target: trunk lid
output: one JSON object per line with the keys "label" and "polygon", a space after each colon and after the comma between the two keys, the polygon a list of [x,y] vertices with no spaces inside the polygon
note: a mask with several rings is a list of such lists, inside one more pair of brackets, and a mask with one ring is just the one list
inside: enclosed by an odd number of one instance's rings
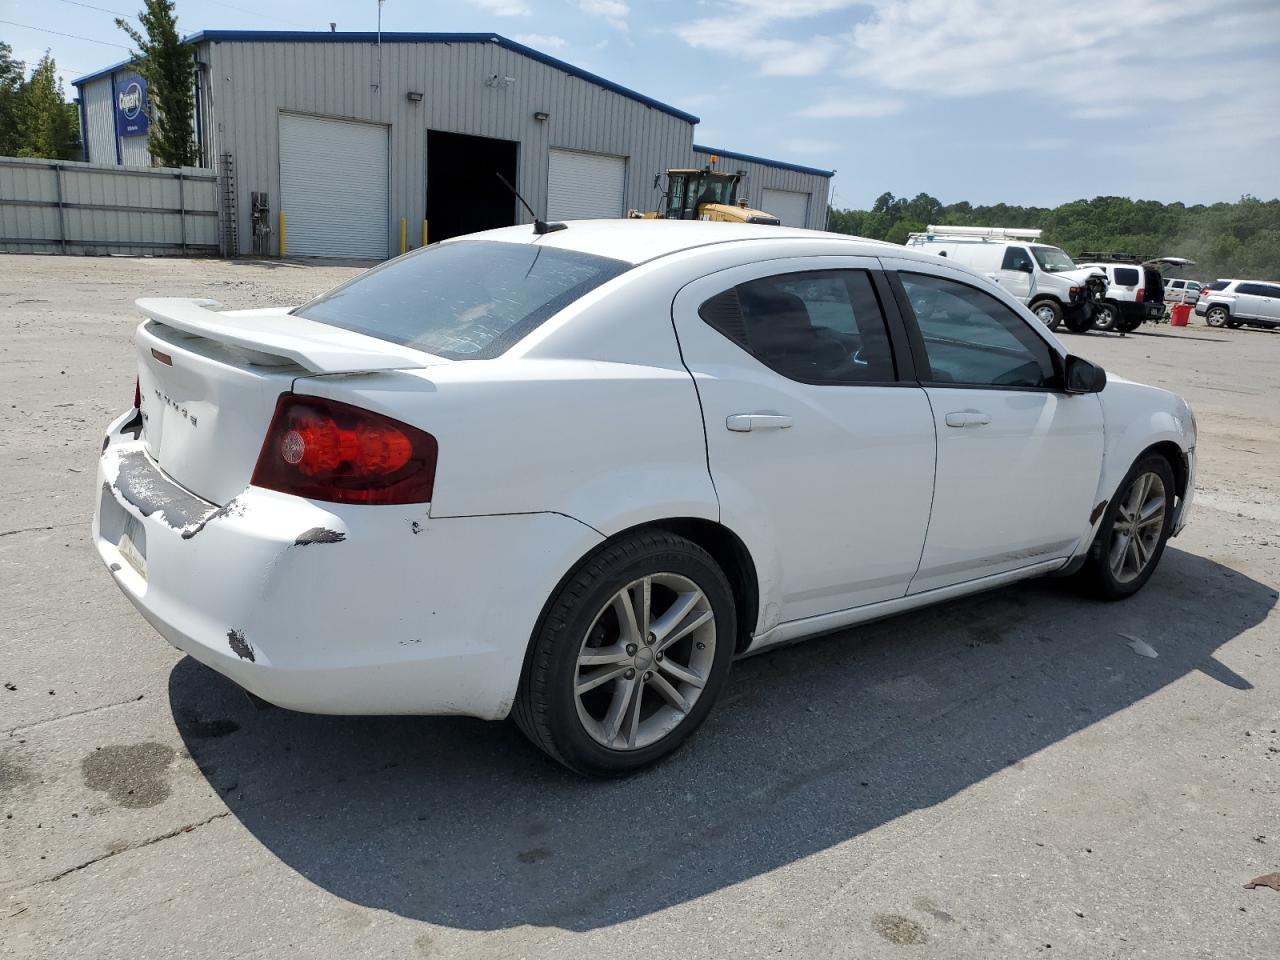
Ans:
{"label": "trunk lid", "polygon": [[317,375],[415,369],[450,361],[293,315],[282,309],[218,313],[208,309],[213,301],[173,300],[138,300],[138,307],[150,318],[138,327],[136,343],[143,440],[147,451],[167,475],[196,495],[221,506],[248,486],[279,395],[291,391],[295,378]]}

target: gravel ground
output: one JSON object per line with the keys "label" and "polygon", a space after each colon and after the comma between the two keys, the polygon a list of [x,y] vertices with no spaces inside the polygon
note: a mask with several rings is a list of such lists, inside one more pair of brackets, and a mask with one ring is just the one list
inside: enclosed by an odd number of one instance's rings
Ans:
{"label": "gravel ground", "polygon": [[[0,256],[0,798],[0,956],[77,958],[282,957],[890,957],[1275,958],[1280,940],[1280,891],[1243,884],[1280,869],[1280,618],[1275,611],[1280,570],[1280,333],[1160,327],[1147,334],[1067,336],[1071,347],[1120,375],[1180,390],[1196,408],[1201,432],[1196,514],[1143,594],[1122,604],[1099,606],[1052,582],[1031,583],[835,635],[739,663],[721,705],[698,737],[669,763],[621,783],[583,783],[542,758],[510,724],[434,718],[323,718],[255,707],[235,686],[168,647],[137,615],[101,568],[87,536],[101,427],[131,401],[135,296],[205,295],[236,306],[294,303],[353,274],[355,267],[284,263]],[[1120,634],[1140,638],[1159,656],[1140,656]]]}

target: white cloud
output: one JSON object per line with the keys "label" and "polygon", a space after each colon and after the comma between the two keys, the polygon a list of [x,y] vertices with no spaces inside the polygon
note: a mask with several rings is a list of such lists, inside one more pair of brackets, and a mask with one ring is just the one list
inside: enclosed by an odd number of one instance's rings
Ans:
{"label": "white cloud", "polygon": [[564,38],[554,35],[529,33],[527,34],[516,34],[514,39],[518,42],[534,48],[547,49],[559,49],[565,47],[567,42]]}
{"label": "white cloud", "polygon": [[627,19],[630,13],[630,6],[623,0],[577,0],[577,6],[582,13],[588,16],[603,19],[615,28],[625,32],[628,28]]}
{"label": "white cloud", "polygon": [[839,148],[837,144],[824,140],[804,138],[792,138],[783,140],[781,144],[784,150],[794,154],[813,155],[831,155]]}
{"label": "white cloud", "polygon": [[800,111],[800,116],[819,119],[834,118],[871,118],[888,116],[900,112],[904,107],[904,101],[895,97],[869,96],[861,93],[832,94]]}
{"label": "white cloud", "polygon": [[472,4],[484,11],[499,16],[510,17],[531,15],[532,11],[526,0],[471,0]]}

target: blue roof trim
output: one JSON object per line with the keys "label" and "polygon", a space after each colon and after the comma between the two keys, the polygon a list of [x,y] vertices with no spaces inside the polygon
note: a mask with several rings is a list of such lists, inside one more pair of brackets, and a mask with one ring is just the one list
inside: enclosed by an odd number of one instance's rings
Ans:
{"label": "blue roof trim", "polygon": [[[493,33],[440,33],[382,32],[382,43],[492,43],[670,115],[695,126],[699,121],[698,117],[529,47]],[[379,34],[372,32],[278,31],[208,30],[186,37],[185,42],[268,42],[377,43]],[[77,87],[110,74],[114,70],[129,64],[131,60],[125,61],[74,80],[72,85]]]}
{"label": "blue roof trim", "polygon": [[829,178],[834,176],[835,171],[805,166],[741,153],[702,145],[694,144],[692,149],[696,152],[706,154],[715,154],[719,156],[807,174],[821,176]]}

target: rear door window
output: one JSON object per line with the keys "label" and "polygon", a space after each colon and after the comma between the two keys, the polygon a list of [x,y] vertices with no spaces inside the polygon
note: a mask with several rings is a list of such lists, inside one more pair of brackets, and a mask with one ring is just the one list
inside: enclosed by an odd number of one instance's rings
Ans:
{"label": "rear door window", "polygon": [[1270,288],[1266,285],[1258,283],[1240,283],[1236,292],[1240,294],[1260,296],[1270,296],[1269,290]]}
{"label": "rear door window", "polygon": [[775,372],[796,381],[819,384],[885,383],[893,381],[896,374],[885,320],[868,273],[861,270],[835,270],[775,275],[743,283],[711,298],[698,309],[703,320]]}
{"label": "rear door window", "polygon": [[295,315],[452,359],[486,359],[500,355],[546,320],[592,290],[629,269],[630,264],[608,258],[529,243],[469,240],[430,246],[370,270],[295,310]]}

